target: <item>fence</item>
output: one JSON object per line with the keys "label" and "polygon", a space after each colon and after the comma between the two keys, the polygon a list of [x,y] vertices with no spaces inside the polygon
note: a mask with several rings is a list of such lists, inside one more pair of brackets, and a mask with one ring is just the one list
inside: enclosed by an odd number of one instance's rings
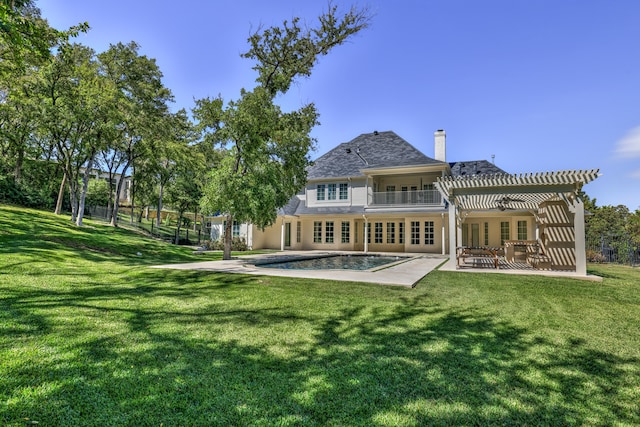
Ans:
{"label": "fence", "polygon": [[[162,224],[158,227],[155,218],[148,220],[135,215],[134,222],[131,221],[131,216],[130,209],[123,209],[119,214],[119,224],[138,229],[152,236],[166,241],[172,243],[178,241],[180,245],[201,245],[205,241],[210,239],[210,229],[203,224],[197,223],[194,231],[193,225],[183,225],[178,236],[177,226]],[[104,207],[92,207],[86,210],[85,217],[95,220],[104,221],[110,221],[111,217],[111,211]],[[175,225],[176,221],[174,218],[173,222]],[[172,221],[170,216],[169,221]]]}
{"label": "fence", "polygon": [[588,261],[595,262],[603,262],[625,264],[633,266],[640,265],[640,244],[634,242],[630,235],[603,235],[594,237],[588,238],[586,243],[587,255]]}

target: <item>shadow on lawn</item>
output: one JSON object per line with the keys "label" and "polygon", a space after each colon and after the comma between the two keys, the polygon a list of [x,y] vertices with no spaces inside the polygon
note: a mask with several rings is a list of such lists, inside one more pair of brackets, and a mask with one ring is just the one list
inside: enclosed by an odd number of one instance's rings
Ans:
{"label": "shadow on lawn", "polygon": [[[231,275],[208,275],[210,282],[203,284],[203,273],[164,273],[180,279],[180,286],[169,287],[152,283],[161,272],[152,272],[144,285],[129,289],[101,287],[54,297],[25,291],[4,302],[2,309],[11,308],[10,318],[17,324],[35,325],[41,335],[52,334],[56,327],[54,319],[32,317],[34,309],[68,307],[85,312],[85,317],[100,316],[113,318],[114,328],[90,335],[85,324],[69,325],[68,341],[62,342],[55,356],[4,370],[0,389],[13,390],[0,408],[0,420],[9,425],[20,425],[26,416],[48,425],[368,425],[549,425],[635,423],[640,421],[633,398],[640,375],[637,359],[625,359],[590,349],[581,341],[551,343],[536,334],[472,309],[460,311],[433,306],[427,297],[399,298],[394,304],[306,312],[272,302],[273,294],[265,291],[262,305],[246,307],[241,293],[220,293],[229,299],[217,299],[181,310],[163,307],[162,300],[212,298],[221,290],[253,287],[245,292],[258,292],[254,277]],[[14,330],[14,339],[21,340],[29,331]],[[154,304],[136,303],[136,298],[151,298]],[[286,333],[297,329],[310,330],[310,334]]]}

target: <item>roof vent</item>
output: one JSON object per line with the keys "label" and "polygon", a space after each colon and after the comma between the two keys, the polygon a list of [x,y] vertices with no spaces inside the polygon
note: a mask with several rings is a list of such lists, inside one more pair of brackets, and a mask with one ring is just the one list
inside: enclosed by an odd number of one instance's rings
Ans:
{"label": "roof vent", "polygon": [[379,135],[379,132],[376,130],[374,130],[373,134],[375,135]]}

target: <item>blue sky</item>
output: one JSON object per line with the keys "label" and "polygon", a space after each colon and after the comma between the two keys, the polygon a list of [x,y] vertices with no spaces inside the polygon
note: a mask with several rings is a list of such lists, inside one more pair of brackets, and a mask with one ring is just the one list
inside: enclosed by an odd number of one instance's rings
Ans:
{"label": "blue sky", "polygon": [[[601,205],[626,204],[631,210],[640,209],[640,1],[630,0],[362,0],[352,3],[334,1],[343,11],[352,4],[368,7],[373,16],[371,26],[321,59],[310,78],[301,80],[279,102],[286,111],[312,101],[319,110],[321,124],[311,133],[318,141],[314,158],[362,133],[392,130],[425,153],[433,157],[433,132],[440,128],[447,132],[447,161],[491,160],[510,173],[599,168],[602,176],[583,189]],[[100,52],[118,42],[135,41],[141,45],[141,53],[156,59],[164,75],[164,83],[175,94],[174,110],[192,107],[194,99],[221,94],[225,100],[237,99],[241,88],[254,87],[253,63],[239,56],[248,49],[247,37],[260,26],[269,28],[297,15],[310,24],[327,8],[327,0],[184,0],[180,2],[161,0],[36,0],[37,5],[53,27],[62,29],[87,20],[92,30],[76,39]]]}

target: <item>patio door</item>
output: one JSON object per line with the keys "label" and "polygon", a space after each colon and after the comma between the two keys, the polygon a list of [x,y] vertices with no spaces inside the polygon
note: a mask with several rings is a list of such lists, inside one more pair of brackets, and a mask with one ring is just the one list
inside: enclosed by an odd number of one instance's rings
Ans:
{"label": "patio door", "polygon": [[290,247],[291,245],[291,224],[290,222],[286,222],[285,225],[285,241],[284,243],[285,247]]}
{"label": "patio door", "polygon": [[474,247],[478,247],[480,246],[479,233],[479,224],[475,223],[471,225],[471,246]]}

